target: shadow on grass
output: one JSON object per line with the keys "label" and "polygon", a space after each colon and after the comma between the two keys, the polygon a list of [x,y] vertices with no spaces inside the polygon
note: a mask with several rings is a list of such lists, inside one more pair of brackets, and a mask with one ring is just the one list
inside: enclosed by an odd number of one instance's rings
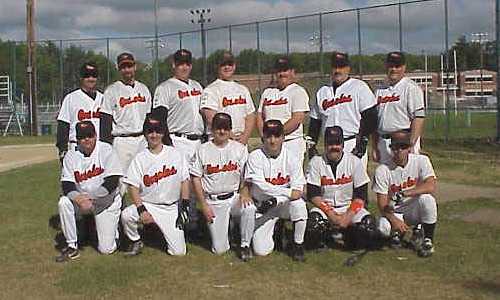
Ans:
{"label": "shadow on grass", "polygon": [[496,294],[500,294],[500,277],[498,277],[494,280],[491,280],[479,279],[467,281],[463,284],[464,287],[468,289],[477,290],[483,292],[487,292]]}

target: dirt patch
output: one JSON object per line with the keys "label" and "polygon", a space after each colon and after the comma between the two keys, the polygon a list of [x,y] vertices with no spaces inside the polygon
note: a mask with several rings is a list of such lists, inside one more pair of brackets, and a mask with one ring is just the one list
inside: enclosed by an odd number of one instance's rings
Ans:
{"label": "dirt patch", "polygon": [[57,159],[57,148],[52,144],[34,144],[32,145],[18,145],[4,146],[0,147],[0,172],[31,165],[46,162],[52,160]]}
{"label": "dirt patch", "polygon": [[461,219],[466,222],[471,223],[476,223],[480,224],[493,226],[500,227],[500,210],[496,209],[486,208],[481,208],[476,210],[471,213],[464,216]]}
{"label": "dirt patch", "polygon": [[436,198],[439,204],[441,203],[463,199],[472,198],[486,198],[499,199],[500,195],[500,188],[485,187],[481,187],[473,185],[468,185],[446,182],[437,182],[437,189]]}

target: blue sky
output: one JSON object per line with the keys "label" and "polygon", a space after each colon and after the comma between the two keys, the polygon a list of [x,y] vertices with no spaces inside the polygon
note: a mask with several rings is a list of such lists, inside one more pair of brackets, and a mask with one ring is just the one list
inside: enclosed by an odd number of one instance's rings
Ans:
{"label": "blue sky", "polygon": [[[39,39],[60,39],[119,36],[153,35],[153,0],[36,0],[37,8],[37,34]],[[212,9],[210,27],[222,26],[266,19],[397,2],[397,0],[311,0],[307,1],[289,0],[239,0],[199,1],[188,0],[178,1],[160,0],[159,25],[161,33],[171,33],[198,29],[190,21],[189,9],[209,7]],[[403,9],[404,50],[411,52],[431,51],[438,52],[444,48],[443,0],[438,0],[425,3],[405,5]],[[494,33],[494,0],[449,0],[449,22],[450,30],[449,39],[451,45],[462,33],[467,35],[473,32],[488,32],[492,40]],[[363,52],[370,53],[390,51],[399,47],[397,16],[397,6],[361,12]],[[325,50],[336,49],[351,52],[357,51],[356,17],[354,13],[325,15],[323,19],[323,29],[325,33]],[[0,38],[4,40],[8,39],[25,40],[25,0],[0,0]],[[319,31],[318,18],[295,19],[289,22],[291,51],[315,51],[318,46],[311,43],[310,38]],[[284,29],[284,22],[263,23],[260,27],[261,46],[264,51],[284,52],[286,48]],[[131,51],[146,61],[150,56],[146,40],[112,40],[110,45],[112,54],[125,50]],[[236,52],[242,49],[256,47],[255,25],[233,28],[233,48]],[[220,48],[229,48],[228,29],[208,31],[208,47],[210,51]],[[195,55],[200,55],[199,34],[188,34],[183,36],[183,46],[192,49]],[[162,56],[173,52],[179,45],[179,37],[163,37],[164,47],[159,51]],[[98,51],[105,51],[105,41],[89,41],[75,44]]]}

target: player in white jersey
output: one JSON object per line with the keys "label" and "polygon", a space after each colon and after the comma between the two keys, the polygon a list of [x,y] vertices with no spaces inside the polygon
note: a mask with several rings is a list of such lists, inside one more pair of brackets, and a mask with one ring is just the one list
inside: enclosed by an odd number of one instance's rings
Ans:
{"label": "player in white jersey", "polygon": [[399,244],[402,237],[405,233],[412,232],[410,226],[416,226],[413,231],[413,237],[420,235],[424,239],[414,245],[419,256],[428,257],[434,252],[433,241],[434,232],[437,219],[437,209],[436,200],[433,195],[436,189],[436,176],[429,158],[424,155],[411,153],[411,136],[409,132],[399,131],[391,135],[390,146],[392,153],[392,161],[389,165],[383,164],[379,165],[375,172],[373,190],[377,195],[378,206],[382,216],[379,227],[380,232],[386,237],[392,236],[394,243]]}
{"label": "player in white jersey", "polygon": [[253,251],[256,255],[263,256],[270,254],[274,248],[273,234],[276,223],[279,219],[290,219],[293,223],[294,232],[292,254],[293,259],[297,261],[305,261],[303,245],[307,219],[307,211],[306,204],[302,197],[304,188],[306,183],[299,157],[283,145],[285,137],[283,124],[278,120],[267,120],[263,125],[263,147],[252,151],[248,159],[245,171],[245,184],[241,191],[240,196],[243,206],[257,211],[256,219],[250,219],[256,224],[246,224],[251,228],[255,227],[253,238]]}
{"label": "player in white jersey", "polygon": [[305,89],[295,82],[295,71],[288,57],[281,57],[276,61],[275,66],[277,81],[277,88],[268,88],[263,91],[258,109],[257,118],[257,125],[261,136],[263,136],[263,125],[266,120],[278,120],[282,122],[284,126],[285,138],[284,147],[295,154],[303,162],[306,146],[303,131],[303,125],[306,115],[309,110],[309,97]]}
{"label": "player in white jersey", "polygon": [[255,107],[250,93],[247,87],[232,80],[236,67],[236,63],[233,55],[228,51],[225,50],[217,64],[218,72],[218,78],[204,89],[201,101],[201,108],[207,122],[207,128],[211,128],[212,117],[218,112],[225,112],[231,116],[233,125],[231,138],[245,145],[246,145],[254,127],[256,122]]}
{"label": "player in white jersey", "polygon": [[241,237],[241,257],[245,262],[250,257],[244,255],[248,252],[254,229],[247,226],[250,218],[255,219],[255,211],[241,206],[239,194],[240,185],[248,155],[247,148],[242,144],[230,139],[232,124],[232,118],[227,113],[215,113],[212,122],[212,140],[200,146],[190,169],[195,194],[207,222],[212,242],[212,251],[216,254],[222,254],[230,249],[228,234],[230,216],[241,217],[240,227]]}
{"label": "player in white jersey", "polygon": [[344,133],[340,126],[325,127],[324,140],[324,154],[320,156],[314,156],[309,162],[307,173],[307,198],[315,207],[311,209],[307,227],[311,236],[314,232],[320,244],[326,243],[329,237],[339,238],[342,234],[346,235],[344,241],[348,247],[368,247],[371,241],[377,237],[376,221],[364,207],[367,201],[369,177],[361,160],[349,152],[344,151]]}
{"label": "player in white jersey", "polygon": [[76,131],[75,127],[78,122],[89,120],[94,124],[98,137],[100,108],[103,100],[103,94],[96,89],[99,74],[97,67],[94,63],[88,62],[82,65],[80,72],[80,88],[66,95],[62,103],[57,119],[57,140],[56,145],[59,151],[59,156],[61,163],[68,149],[68,142],[76,147]]}
{"label": "player in white jersey", "polygon": [[[196,81],[189,78],[192,70],[192,53],[184,48],[175,52],[172,65],[174,76],[160,84],[155,91],[153,103],[153,108],[167,124],[170,132],[169,136],[164,137],[164,143],[168,143],[169,138],[175,147],[184,154],[188,163],[192,162],[196,151],[206,138],[204,121],[200,111],[200,103],[203,90],[202,86]],[[187,228],[190,237],[198,236],[197,226],[198,216],[196,208],[196,200],[192,194],[190,214],[190,223]]]}
{"label": "player in white jersey", "polygon": [[388,73],[388,86],[380,88],[376,91],[376,96],[378,103],[378,133],[374,134],[373,147],[372,146],[374,160],[383,163],[391,163],[391,151],[389,147],[391,133],[402,130],[404,130],[411,133],[411,153],[419,154],[420,148],[420,139],[424,130],[425,109],[423,93],[420,87],[412,80],[405,76],[406,67],[404,54],[400,52],[391,52],[387,56],[385,65]]}
{"label": "player in white jersey", "polygon": [[[332,81],[331,85],[322,86],[316,93],[316,98],[311,107],[308,135],[309,135],[316,144],[325,127],[341,126],[344,133],[344,152],[351,152],[362,159],[364,165],[367,166],[367,158],[366,149],[368,138],[377,128],[377,103],[374,95],[367,84],[363,81],[349,76],[351,70],[349,58],[347,53],[334,52],[332,56],[331,71]],[[318,152],[314,146],[309,149],[309,157],[314,156]]]}
{"label": "player in white jersey", "polygon": [[139,254],[144,245],[138,232],[138,223],[147,224],[155,223],[163,234],[167,244],[167,252],[171,255],[186,255],[186,248],[183,227],[187,219],[187,213],[189,190],[189,167],[182,153],[177,149],[162,143],[163,136],[168,133],[167,126],[161,118],[150,113],[146,118],[143,129],[148,145],[146,149],[136,155],[131,164],[123,181],[128,185],[129,191],[133,204],[124,209],[121,218],[125,234],[132,242],[125,254],[129,256],[134,256]]}
{"label": "player in white jersey", "polygon": [[[146,114],[150,112],[152,104],[151,99],[151,95],[147,86],[135,79],[136,65],[133,55],[129,53],[122,53],[117,58],[117,63],[121,78],[107,87],[104,93],[104,100],[101,109],[101,128],[100,132],[101,136],[101,140],[111,143],[118,154],[123,170],[127,170],[131,161],[138,152],[145,148],[146,143],[142,134],[142,126],[144,122]],[[125,187],[123,184],[120,192],[125,193]]]}
{"label": "player in white jersey", "polygon": [[77,229],[76,220],[83,215],[93,215],[95,219],[99,252],[105,254],[111,254],[117,249],[118,229],[122,199],[118,191],[119,178],[123,175],[120,163],[115,152],[109,144],[98,141],[95,128],[91,121],[87,120],[75,124],[76,130],[77,147],[71,147],[64,158],[61,179],[63,194],[60,198],[58,205],[62,231],[66,239],[67,245],[62,251],[61,255],[56,258],[57,263],[75,259],[79,257]]}

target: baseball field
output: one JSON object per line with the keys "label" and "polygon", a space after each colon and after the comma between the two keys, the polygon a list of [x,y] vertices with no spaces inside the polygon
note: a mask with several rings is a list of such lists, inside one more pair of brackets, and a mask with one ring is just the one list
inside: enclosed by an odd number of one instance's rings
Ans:
{"label": "baseball field", "polygon": [[[208,243],[188,244],[188,256],[176,258],[165,255],[161,244],[153,243],[139,257],[125,258],[120,252],[109,256],[99,255],[92,246],[83,247],[82,256],[76,261],[64,264],[55,263],[54,258],[57,254],[54,241],[59,233],[48,224],[57,212],[58,184],[59,173],[57,161],[53,160],[0,173],[0,188],[2,196],[0,203],[0,238],[3,242],[0,248],[0,299],[22,299],[26,298],[49,299],[111,298],[214,299],[289,299],[293,298],[320,299],[331,297],[342,299],[366,298],[415,299],[498,299],[500,292],[500,154],[499,147],[482,140],[472,140],[445,144],[439,140],[427,139],[424,147],[430,154],[439,178],[439,190],[437,196],[439,207],[439,220],[435,239],[436,253],[429,259],[418,258],[412,251],[385,249],[366,253],[354,267],[346,267],[342,263],[354,253],[333,249],[318,252],[306,252],[306,263],[296,263],[283,253],[275,253],[267,257],[258,257],[247,263],[242,263],[233,252],[222,256],[214,256],[207,249]],[[0,139],[1,144],[27,144],[52,142],[50,137],[20,139],[16,138]],[[19,152],[8,160],[22,159],[29,154]],[[6,148],[2,147],[0,157],[4,159]]]}

